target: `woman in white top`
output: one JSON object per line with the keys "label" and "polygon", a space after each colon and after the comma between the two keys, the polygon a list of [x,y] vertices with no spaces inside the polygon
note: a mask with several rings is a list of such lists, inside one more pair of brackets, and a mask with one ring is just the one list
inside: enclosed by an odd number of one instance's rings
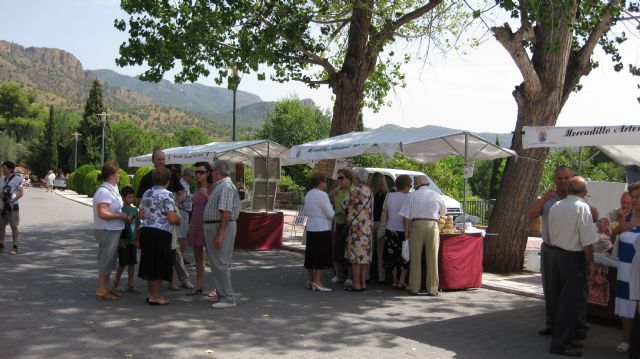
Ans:
{"label": "woman in white top", "polygon": [[306,287],[315,291],[332,291],[322,284],[320,279],[322,270],[330,268],[332,263],[331,248],[331,236],[332,222],[334,215],[334,211],[329,199],[328,195],[325,191],[327,187],[326,179],[323,173],[316,173],[311,176],[311,184],[313,188],[305,195],[303,214],[307,217],[306,228],[307,239],[305,253],[305,259],[304,266],[307,270],[308,276]]}
{"label": "woman in white top", "polygon": [[403,289],[407,287],[406,278],[408,269],[407,262],[402,257],[402,253],[403,241],[405,240],[404,231],[403,217],[399,215],[400,210],[410,190],[412,181],[410,175],[401,175],[396,178],[395,185],[398,191],[388,193],[383,204],[381,222],[383,226],[385,242],[384,247],[384,265],[387,270],[391,270],[392,276],[392,285],[394,288]]}
{"label": "woman in white top", "polygon": [[132,218],[121,211],[123,202],[117,187],[120,178],[120,174],[118,165],[112,162],[106,162],[102,168],[101,174],[98,175],[98,180],[103,181],[94,194],[93,199],[94,227],[96,240],[98,243],[98,264],[99,270],[98,285],[96,291],[96,298],[104,300],[113,300],[118,298],[122,294],[109,288],[110,278],[111,271],[116,268],[117,251],[122,231],[125,227],[124,221],[132,221]]}

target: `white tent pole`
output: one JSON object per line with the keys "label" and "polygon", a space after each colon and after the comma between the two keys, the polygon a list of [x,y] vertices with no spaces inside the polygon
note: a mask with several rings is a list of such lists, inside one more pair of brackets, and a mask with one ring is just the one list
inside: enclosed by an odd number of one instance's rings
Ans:
{"label": "white tent pole", "polygon": [[463,175],[464,179],[463,194],[463,206],[462,210],[463,214],[463,233],[465,233],[466,223],[466,212],[467,196],[466,192],[467,184],[467,176],[464,175],[464,170],[467,166],[468,150],[468,135],[465,131],[465,137],[464,158],[464,162]]}

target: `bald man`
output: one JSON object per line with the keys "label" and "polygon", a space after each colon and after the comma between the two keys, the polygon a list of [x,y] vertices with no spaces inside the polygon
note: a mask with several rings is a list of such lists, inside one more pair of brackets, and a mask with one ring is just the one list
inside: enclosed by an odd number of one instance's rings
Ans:
{"label": "bald man", "polygon": [[595,271],[592,245],[597,241],[590,206],[583,200],[587,193],[587,184],[584,178],[579,176],[574,176],[569,180],[567,197],[555,203],[549,211],[549,245],[553,252],[550,265],[551,276],[550,281],[551,288],[549,301],[552,305],[552,339],[550,349],[550,353],[572,356],[581,356],[582,343],[574,341],[574,337],[580,308],[585,305],[584,286],[587,277],[592,275]]}

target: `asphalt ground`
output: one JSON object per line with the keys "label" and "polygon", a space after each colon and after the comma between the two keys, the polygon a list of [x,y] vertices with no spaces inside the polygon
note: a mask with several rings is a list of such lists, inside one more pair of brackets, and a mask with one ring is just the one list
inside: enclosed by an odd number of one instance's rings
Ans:
{"label": "asphalt ground", "polygon": [[[238,307],[214,311],[205,296],[189,297],[183,291],[173,292],[163,286],[163,294],[173,302],[166,306],[150,306],[145,303],[146,284],[137,278],[136,285],[144,291],[140,294],[126,294],[116,302],[95,300],[97,246],[93,237],[91,208],[37,188],[29,188],[21,202],[21,218],[22,243],[19,255],[0,254],[0,358],[357,358],[558,358],[548,353],[549,337],[538,336],[544,316],[543,302],[538,299],[484,289],[443,293],[437,297],[419,297],[385,286],[370,284],[367,293],[345,292],[338,286],[330,293],[312,292],[304,288],[303,254],[287,251],[235,251],[232,278],[237,295]],[[613,350],[620,340],[620,329],[603,323],[592,323],[584,351],[584,358],[627,358]],[[205,273],[205,284],[211,289],[210,273]],[[332,273],[327,272],[324,279],[327,283]]]}

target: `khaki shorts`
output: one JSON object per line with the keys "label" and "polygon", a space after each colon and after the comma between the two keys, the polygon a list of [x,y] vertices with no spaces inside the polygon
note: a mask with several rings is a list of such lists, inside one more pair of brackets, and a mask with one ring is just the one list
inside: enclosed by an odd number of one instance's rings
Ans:
{"label": "khaki shorts", "polygon": [[19,210],[14,210],[4,216],[0,216],[0,226],[3,227],[9,225],[12,227],[17,227],[19,224],[20,219],[19,214]]}

